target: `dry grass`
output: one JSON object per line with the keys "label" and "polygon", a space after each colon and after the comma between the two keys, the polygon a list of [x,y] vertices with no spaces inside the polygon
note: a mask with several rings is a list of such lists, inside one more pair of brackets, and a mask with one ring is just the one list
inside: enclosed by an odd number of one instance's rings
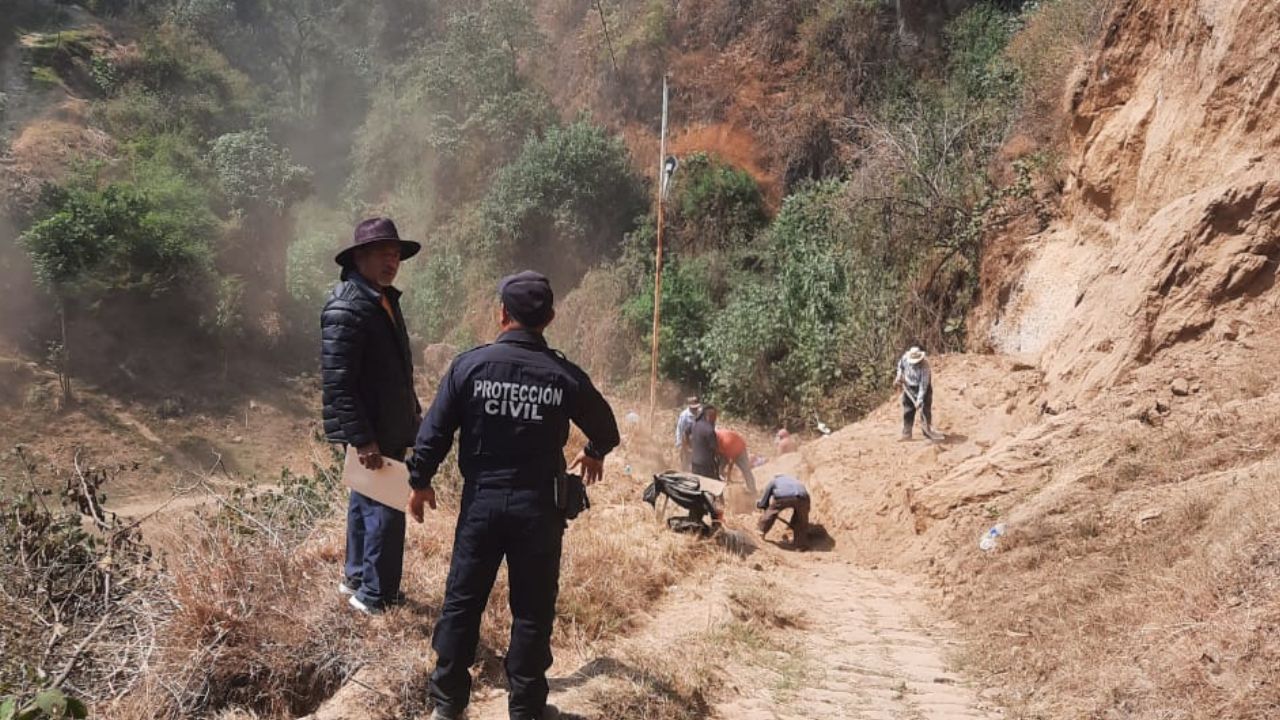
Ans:
{"label": "dry grass", "polygon": [[718,676],[706,659],[716,653],[706,639],[684,642],[662,648],[628,653],[610,678],[593,686],[587,694],[593,710],[589,716],[593,720],[614,720],[618,718],[678,720],[700,720],[709,716],[712,696],[719,684]]}
{"label": "dry grass", "polygon": [[964,661],[1011,691],[1004,697],[1016,719],[1072,717],[1152,719],[1276,717],[1280,696],[1273,674],[1280,652],[1280,523],[1279,464],[1272,460],[1223,463],[1223,456],[1241,450],[1205,440],[1217,434],[1212,428],[1155,430],[1147,441],[1122,438],[1120,451],[1130,458],[1115,464],[1115,486],[1081,484],[1079,491],[1013,530],[995,556],[967,561],[962,571],[977,574],[976,587],[965,590],[954,608],[976,636]]}
{"label": "dry grass", "polygon": [[1032,136],[1038,144],[1056,145],[1064,140],[1070,111],[1068,103],[1069,84],[1082,65],[1104,27],[1115,0],[1053,0],[1041,4],[1040,8],[1028,18],[1025,28],[1012,39],[1007,54],[1020,73],[1026,90],[1025,105],[1020,122],[1021,129]]}
{"label": "dry grass", "polygon": [[805,615],[795,608],[779,602],[779,598],[785,591],[772,581],[766,581],[761,583],[738,588],[730,592],[729,597],[731,602],[730,609],[734,617],[739,621],[745,623],[754,623],[773,628],[796,628],[805,626]]}
{"label": "dry grass", "polygon": [[1238,389],[1241,397],[1246,400],[1260,398],[1269,393],[1273,382],[1274,377],[1253,366],[1249,366],[1240,370]]}
{"label": "dry grass", "polygon": [[601,720],[619,718],[663,720],[696,720],[712,716],[712,702],[730,678],[743,683],[735,674],[741,665],[770,668],[769,678],[757,680],[772,683],[775,699],[784,704],[798,689],[808,684],[817,669],[790,632],[804,624],[802,611],[786,602],[783,589],[769,581],[731,588],[727,600],[733,617],[703,630],[678,632],[673,638],[658,632],[659,641],[646,637],[630,641],[618,654],[619,660],[610,663],[606,676],[588,689],[589,717]]}
{"label": "dry grass", "polygon": [[1181,422],[1126,432],[1111,446],[1109,460],[1096,472],[1086,477],[1085,482],[1091,489],[1118,492],[1157,484],[1176,483],[1204,474],[1254,462],[1266,455],[1274,445],[1265,438],[1249,439],[1247,434],[1241,434],[1247,425],[1240,414],[1220,414],[1199,423],[1195,429]]}
{"label": "dry grass", "polygon": [[622,272],[615,270],[597,269],[586,273],[578,287],[570,291],[557,308],[557,320],[549,329],[550,341],[600,381],[616,380],[639,376],[639,364],[647,369],[648,356],[638,352],[641,342],[622,316],[621,310],[628,299],[627,284]]}
{"label": "dry grass", "polygon": [[[425,679],[431,668],[430,634],[442,602],[458,500],[456,475],[438,481],[441,509],[422,526],[410,525],[403,588],[410,602],[370,621],[352,613],[335,591],[343,555],[345,495],[334,493],[331,515],[301,533],[250,531],[259,524],[250,520],[230,526],[213,518],[191,519],[169,558],[173,607],[158,633],[161,650],[136,691],[110,709],[112,718],[174,718],[221,713],[243,713],[262,718],[296,717],[314,711],[362,667],[379,668],[379,712],[405,717],[425,709]],[[686,572],[715,555],[714,546],[660,529],[639,498],[642,482],[622,475],[619,462],[610,465],[606,482],[592,491],[593,509],[571,525],[566,534],[557,625],[553,641],[558,653],[587,656],[595,645],[631,627],[633,620]],[[484,617],[477,662],[480,684],[499,683],[510,623],[506,578],[501,572]],[[637,677],[652,687],[665,681],[661,675],[641,673]]]}
{"label": "dry grass", "polygon": [[366,657],[364,642],[367,633],[339,603],[333,591],[338,574],[326,571],[332,526],[327,525],[297,545],[271,542],[266,537],[237,534],[209,517],[191,518],[167,558],[170,570],[173,609],[159,631],[161,650],[139,689],[112,709],[113,718],[177,718],[238,708],[265,717],[303,714],[316,708]]}

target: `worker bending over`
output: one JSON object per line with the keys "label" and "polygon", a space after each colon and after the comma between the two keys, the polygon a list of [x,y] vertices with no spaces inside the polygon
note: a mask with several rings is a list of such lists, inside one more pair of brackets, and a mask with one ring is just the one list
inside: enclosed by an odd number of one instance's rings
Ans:
{"label": "worker bending over", "polygon": [[764,511],[758,525],[759,536],[764,539],[784,510],[791,509],[792,513],[790,520],[785,522],[790,526],[793,534],[793,546],[797,549],[806,549],[809,535],[809,526],[810,498],[806,487],[795,477],[778,473],[766,486],[762,495],[757,503],[757,508]]}

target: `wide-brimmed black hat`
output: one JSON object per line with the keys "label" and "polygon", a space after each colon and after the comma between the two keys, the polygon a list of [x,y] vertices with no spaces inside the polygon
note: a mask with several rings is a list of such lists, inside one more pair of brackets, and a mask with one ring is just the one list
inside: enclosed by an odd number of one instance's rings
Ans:
{"label": "wide-brimmed black hat", "polygon": [[376,217],[364,220],[357,225],[354,231],[351,245],[340,252],[335,257],[335,262],[341,266],[348,267],[352,265],[352,256],[356,248],[372,243],[383,241],[395,241],[400,243],[401,260],[406,260],[417,254],[421,248],[421,244],[415,241],[401,239],[393,221],[387,218]]}

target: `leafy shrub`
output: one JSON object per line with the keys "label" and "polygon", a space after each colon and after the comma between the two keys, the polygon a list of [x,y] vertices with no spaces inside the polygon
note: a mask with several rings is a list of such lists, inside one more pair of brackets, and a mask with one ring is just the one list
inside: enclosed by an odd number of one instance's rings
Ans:
{"label": "leafy shrub", "polygon": [[664,48],[670,41],[673,17],[671,3],[666,0],[649,0],[639,6],[625,22],[614,13],[612,26],[617,27],[621,24],[625,25],[624,30],[616,41],[619,58],[624,61],[632,52]]}
{"label": "leafy shrub", "polygon": [[856,97],[862,84],[878,75],[894,55],[885,48],[897,40],[893,8],[875,0],[820,0],[811,14],[804,18],[798,29],[802,49],[810,71],[826,78],[828,82],[839,82],[844,84],[847,93]]}
{"label": "leafy shrub", "polygon": [[840,202],[845,187],[838,182],[813,185],[789,197],[766,236],[767,266],[759,281],[745,284],[734,290],[722,315],[716,319],[705,340],[706,358],[714,396],[725,405],[760,416],[793,416],[814,403],[838,380],[838,350],[845,322],[850,312],[850,272],[852,257],[848,243],[853,227],[847,212]]}
{"label": "leafy shrub", "polygon": [[683,160],[669,205],[675,210],[672,225],[678,229],[682,247],[700,251],[729,248],[747,244],[768,220],[759,186],[748,173],[702,153],[696,153]]}
{"label": "leafy shrub", "polygon": [[[608,135],[604,129],[581,119],[571,125],[550,128],[544,137],[528,140],[518,157],[499,172],[481,206],[484,239],[491,243],[496,256],[513,258],[516,264],[543,267],[549,274],[564,277],[583,269],[600,258],[616,257],[624,236],[648,203],[642,183],[630,165],[628,153],[620,139]],[[555,267],[546,267],[548,258],[554,258]],[[562,288],[573,283],[559,283]]]}
{"label": "leafy shrub", "polygon": [[222,355],[224,380],[229,370],[231,349],[231,341],[243,335],[245,322],[245,281],[239,276],[229,275],[219,278],[214,287],[212,307],[201,316],[200,323],[220,340]]}
{"label": "leafy shrub", "polygon": [[289,152],[275,144],[263,129],[224,134],[213,141],[209,153],[209,161],[229,202],[238,210],[262,209],[277,212],[304,196],[309,189],[310,173],[306,168],[293,163]]}
{"label": "leafy shrub", "polygon": [[945,34],[950,80],[952,84],[964,97],[977,101],[994,101],[1006,106],[1016,101],[1020,89],[1016,69],[1005,59],[1005,50],[1019,22],[1018,15],[1002,11],[993,4],[982,2],[965,11],[947,25]]}
{"label": "leafy shrub", "polygon": [[101,55],[94,55],[90,62],[90,71],[93,81],[103,95],[110,95],[114,93],[120,84],[119,71],[111,61]]}
{"label": "leafy shrub", "polygon": [[328,445],[324,448],[327,456],[319,462],[313,462],[312,474],[296,474],[287,469],[282,470],[278,482],[266,491],[248,482],[235,487],[214,518],[215,523],[235,534],[253,536],[277,545],[296,546],[322,521],[330,517],[345,493],[345,488],[341,482],[343,455],[342,445]]}
{"label": "leafy shrub", "polygon": [[178,186],[173,193],[148,194],[131,185],[112,183],[101,189],[83,185],[47,186],[41,199],[48,211],[22,236],[38,279],[63,297],[72,295],[93,297],[114,292],[137,291],[158,295],[207,272],[210,265],[210,236],[215,224],[213,217]]}
{"label": "leafy shrub", "polygon": [[140,53],[127,55],[114,64],[116,93],[99,111],[113,135],[123,138],[169,133],[187,134],[198,139],[212,138],[244,127],[260,105],[258,92],[249,79],[230,65],[225,58],[195,35],[167,27],[144,38]]}
{"label": "leafy shrub", "polygon": [[[710,377],[703,355],[702,339],[710,329],[720,309],[713,285],[717,282],[712,257],[672,257],[664,267],[659,338],[659,369],[664,376],[675,380],[690,388],[705,388]],[[624,316],[647,345],[652,339],[653,277],[650,272],[624,308]]]}
{"label": "leafy shrub", "polygon": [[339,270],[333,259],[343,241],[351,232],[351,225],[344,214],[326,207],[313,200],[298,205],[295,210],[296,220],[295,231],[286,252],[286,289],[290,296],[307,316],[314,319],[331,287],[337,282]]}
{"label": "leafy shrub", "polygon": [[[122,187],[133,187],[149,206],[148,225],[172,245],[188,245],[199,250],[201,254],[212,252],[220,236],[221,224],[213,211],[214,193],[210,191],[206,168],[192,146],[173,136],[159,136],[146,146],[145,154],[140,145],[133,146],[130,159],[130,174],[136,180]],[[189,279],[198,282],[200,273],[194,272]],[[198,271],[204,267],[192,265],[191,270]]]}
{"label": "leafy shrub", "polygon": [[405,306],[406,322],[428,342],[440,342],[445,338],[445,334],[460,320],[465,310],[464,304],[467,297],[465,282],[465,265],[463,257],[449,248],[428,250],[415,267],[410,268],[405,288]]}
{"label": "leafy shrub", "polygon": [[67,696],[57,689],[48,689],[40,692],[26,705],[21,706],[16,698],[0,698],[0,720],[60,720],[64,718],[88,718],[88,710],[80,700]]}

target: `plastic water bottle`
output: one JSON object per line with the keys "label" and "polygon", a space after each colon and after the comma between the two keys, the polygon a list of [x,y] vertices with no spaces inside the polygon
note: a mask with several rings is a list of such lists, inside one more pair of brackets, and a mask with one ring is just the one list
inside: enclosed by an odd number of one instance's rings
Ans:
{"label": "plastic water bottle", "polygon": [[993,550],[998,546],[998,538],[1006,533],[1006,525],[1001,523],[991,527],[982,537],[979,544],[979,548],[985,552]]}

